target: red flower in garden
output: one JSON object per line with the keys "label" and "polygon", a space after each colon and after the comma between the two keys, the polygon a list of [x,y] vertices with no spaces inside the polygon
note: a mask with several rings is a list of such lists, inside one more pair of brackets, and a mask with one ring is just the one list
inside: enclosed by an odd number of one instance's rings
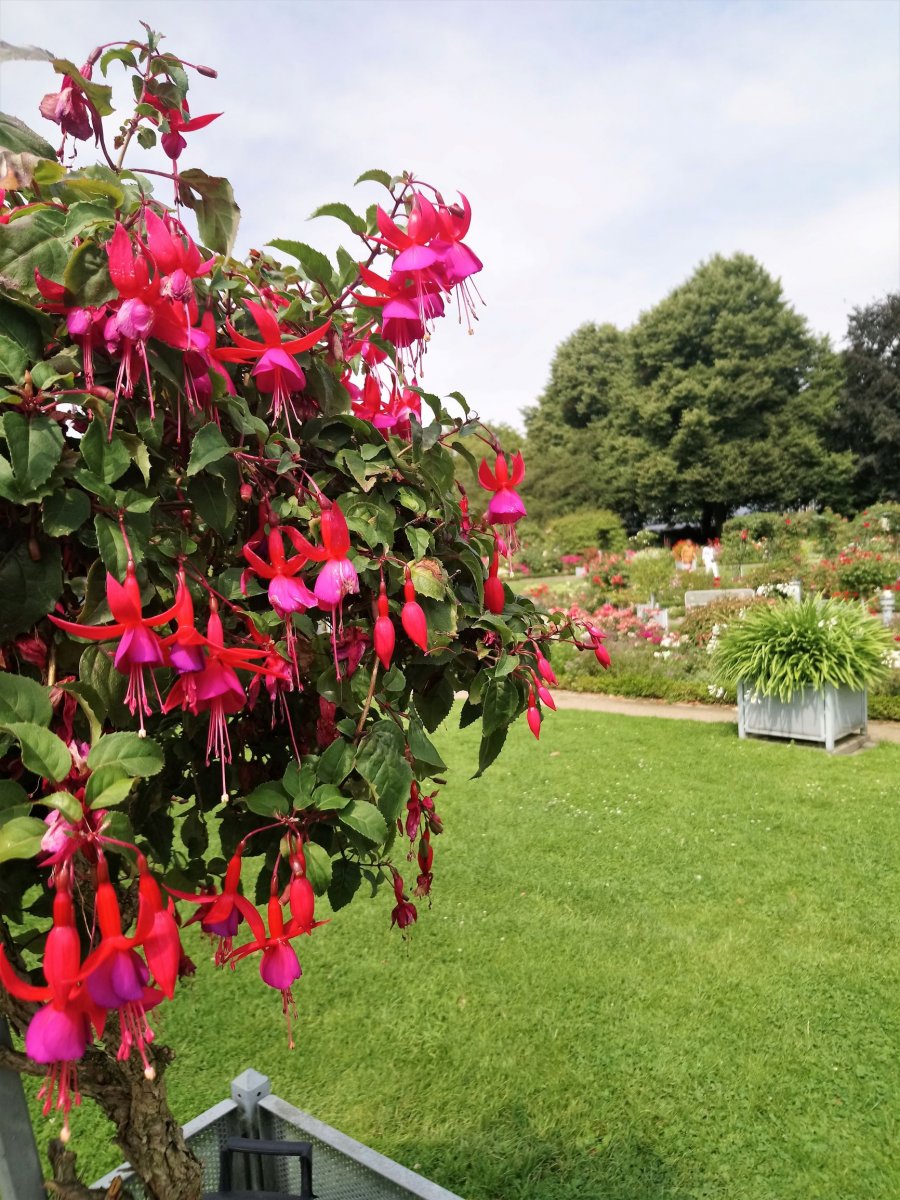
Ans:
{"label": "red flower in garden", "polygon": [[332,615],[332,641],[336,672],[340,678],[337,644],[338,637],[343,636],[342,623],[342,608],[344,597],[359,592],[359,582],[356,570],[349,558],[350,544],[349,530],[344,515],[339,506],[319,494],[319,501],[321,509],[320,526],[322,547],[313,546],[296,528],[286,526],[285,531],[295,548],[308,559],[323,563],[315,582],[314,593],[318,606]]}
{"label": "red flower in garden", "polygon": [[69,1114],[73,1105],[80,1104],[76,1064],[93,1038],[92,1029],[101,1035],[107,1014],[103,1006],[96,1003],[81,978],[81,954],[68,871],[57,874],[53,910],[53,924],[46,941],[42,965],[46,986],[33,986],[18,977],[9,964],[4,948],[0,943],[0,982],[10,994],[22,1000],[44,1002],[31,1019],[25,1037],[25,1052],[33,1061],[49,1065],[47,1075],[38,1096],[43,1102],[43,1114],[47,1116],[53,1108],[63,1113],[62,1141],[69,1141]]}
{"label": "red flower in garden", "polygon": [[404,603],[401,610],[401,623],[410,640],[423,651],[427,653],[428,645],[428,635],[426,618],[423,610],[415,599],[415,591],[408,565],[405,569],[404,596]]}
{"label": "red flower in garden", "polygon": [[[219,117],[221,113],[206,114],[191,118],[186,100],[181,109],[166,106],[159,98],[145,91],[142,98],[143,102],[153,106],[160,113],[160,117],[168,126],[168,131],[161,134],[160,141],[164,152],[173,162],[177,161],[187,144],[183,133],[192,132],[207,126]],[[159,117],[154,123],[159,124]]]}
{"label": "red flower in garden", "polygon": [[289,559],[285,556],[282,530],[275,526],[268,534],[269,563],[264,562],[247,544],[241,550],[253,573],[268,581],[268,600],[277,614],[282,619],[295,612],[302,612],[317,605],[317,597],[303,582],[295,577],[308,561],[307,555],[297,555]]}
{"label": "red flower in garden", "polygon": [[391,867],[393,886],[396,903],[392,911],[392,917],[391,926],[397,925],[402,932],[417,921],[417,910],[415,905],[411,903],[405,894],[403,878],[395,868]]}
{"label": "red flower in garden", "polygon": [[232,947],[232,940],[244,918],[236,902],[239,892],[244,844],[243,840],[228,862],[221,893],[191,894],[169,888],[170,893],[177,898],[199,906],[197,913],[187,921],[187,925],[199,920],[201,929],[205,934],[218,939],[214,959],[216,965],[221,966],[228,960]]}
{"label": "red flower in garden", "polygon": [[389,615],[389,605],[383,578],[380,583],[379,595],[377,602],[377,616],[374,628],[374,645],[376,654],[385,670],[390,667],[396,641],[396,632]]}
{"label": "red flower in garden", "polygon": [[130,561],[127,566],[125,581],[121,584],[108,572],[106,588],[107,601],[115,623],[107,626],[89,626],[63,620],[50,614],[50,620],[63,631],[77,638],[96,641],[120,640],[114,659],[114,665],[119,672],[129,676],[129,685],[126,694],[126,702],[132,714],[138,713],[140,729],[144,731],[144,716],[151,713],[144,677],[144,669],[162,666],[165,660],[163,645],[153,628],[167,623],[176,615],[177,605],[154,617],[143,617],[140,588],[137,582],[134,563]]}
{"label": "red flower in garden", "polygon": [[306,385],[306,376],[293,356],[309,349],[319,341],[331,325],[330,321],[305,336],[282,341],[282,330],[275,316],[267,308],[246,299],[244,303],[262,335],[263,342],[256,342],[239,333],[230,322],[226,322],[226,329],[236,347],[216,350],[218,361],[241,363],[257,362],[251,373],[261,393],[272,395],[272,416],[277,421],[284,412],[289,435],[291,431],[291,416],[296,417],[291,400],[292,394],[303,390]]}
{"label": "red flower in garden", "polygon": [[487,516],[489,523],[502,526],[506,531],[507,540],[515,546],[513,526],[527,513],[525,507],[518,493],[515,489],[524,477],[525,469],[522,453],[518,452],[511,456],[510,465],[503,453],[497,453],[493,472],[488,466],[486,459],[482,459],[478,474],[479,481],[485,489],[494,493],[488,505]]}

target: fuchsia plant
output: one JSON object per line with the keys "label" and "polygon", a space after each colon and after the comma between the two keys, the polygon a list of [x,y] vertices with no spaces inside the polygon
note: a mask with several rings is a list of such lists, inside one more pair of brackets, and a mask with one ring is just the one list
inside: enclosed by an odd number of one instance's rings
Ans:
{"label": "fuchsia plant", "polygon": [[[546,653],[553,639],[580,637],[576,620],[557,624],[499,582],[499,563],[524,512],[522,455],[507,456],[458,397],[454,413],[419,385],[427,343],[452,305],[471,329],[481,262],[467,243],[473,210],[412,175],[369,171],[359,180],[383,190],[364,216],[339,203],[318,213],[344,221],[358,245],[331,261],[305,243],[279,239],[241,264],[232,255],[239,215],[228,181],[182,166],[188,140],[221,114],[191,117],[187,94],[191,65],[163,50],[149,27],[144,39],[98,47],[82,69],[53,59],[62,84],[40,107],[68,139],[97,141],[102,163],[76,166],[20,121],[0,123],[0,148],[12,174],[0,203],[0,332],[9,351],[0,356],[0,576],[5,598],[0,620],[0,1009],[23,1039],[22,1049],[0,1049],[0,1065],[45,1075],[44,1110],[68,1118],[84,1093],[117,1118],[117,1140],[154,1200],[196,1200],[202,1179],[167,1105],[162,1075],[172,1053],[153,1036],[158,1005],[185,1002],[179,982],[193,968],[182,946],[182,921],[211,939],[216,965],[233,969],[253,958],[293,1028],[302,972],[298,946],[317,929],[317,898],[337,914],[365,882],[394,896],[389,920],[408,937],[423,901],[440,892],[433,842],[444,827],[434,808],[445,770],[431,738],[465,692],[464,721],[480,721],[479,773],[491,766],[520,715],[537,737],[554,678]],[[492,495],[485,520],[474,520],[454,478],[455,456],[474,433],[492,448],[478,475]],[[117,130],[113,126],[109,69],[129,72],[137,101]],[[133,170],[131,156],[162,140],[163,164]],[[148,179],[174,185],[174,209],[151,195]],[[600,633],[588,631],[598,656],[605,654]],[[416,877],[404,880],[404,854]]]}

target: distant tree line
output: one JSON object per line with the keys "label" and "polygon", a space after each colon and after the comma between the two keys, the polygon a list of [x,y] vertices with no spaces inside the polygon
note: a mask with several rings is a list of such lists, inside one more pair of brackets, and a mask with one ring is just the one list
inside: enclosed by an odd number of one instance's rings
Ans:
{"label": "distant tree line", "polygon": [[609,324],[580,326],[556,351],[547,386],[535,406],[526,410],[528,476],[523,491],[531,519],[540,523],[582,509],[611,509],[634,531],[649,521],[696,520],[707,536],[718,532],[727,516],[740,506],[776,510],[816,504],[851,513],[877,500],[900,500],[900,295],[894,294],[850,314],[847,349],[839,354],[785,301],[780,284],[750,255],[715,256],[626,331]]}

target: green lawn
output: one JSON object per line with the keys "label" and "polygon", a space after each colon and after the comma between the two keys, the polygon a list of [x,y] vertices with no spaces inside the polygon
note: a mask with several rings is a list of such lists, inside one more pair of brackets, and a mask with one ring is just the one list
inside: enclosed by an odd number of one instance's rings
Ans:
{"label": "green lawn", "polygon": [[[197,977],[159,1017],[159,1029],[182,1048],[168,1077],[175,1110],[185,1118],[227,1095],[230,1078],[250,1064],[272,1076],[276,1093],[472,1200],[874,1200],[900,1195],[900,970],[897,836],[900,823],[900,748],[883,745],[858,757],[830,759],[812,749],[738,741],[733,727],[563,712],[547,719],[539,745],[521,728],[512,733],[508,753],[482,780],[470,781],[477,744],[472,730],[442,736],[455,777],[438,805],[448,831],[436,841],[434,907],[422,913],[409,948],[389,928],[389,899],[361,900],[303,943],[298,1049],[288,1053],[278,1000],[246,962],[233,974],[216,974],[196,937]],[[87,1106],[74,1122],[74,1144],[95,1175],[118,1158]]]}

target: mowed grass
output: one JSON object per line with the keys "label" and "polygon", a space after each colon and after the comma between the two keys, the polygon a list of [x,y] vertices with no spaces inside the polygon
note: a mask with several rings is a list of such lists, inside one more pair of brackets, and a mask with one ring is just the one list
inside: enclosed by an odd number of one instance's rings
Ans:
{"label": "mowed grass", "polygon": [[[157,1017],[161,1034],[180,1048],[168,1077],[174,1110],[184,1119],[228,1095],[229,1079],[249,1065],[270,1075],[277,1094],[471,1200],[879,1200],[900,1195],[900,984],[898,840],[900,821],[900,747],[884,746],[852,758],[829,758],[814,749],[738,741],[733,727],[569,712],[549,716],[539,745],[517,727],[505,755],[481,780],[471,781],[478,746],[474,730],[441,732],[453,782],[439,797],[447,832],[436,840],[434,905],[423,906],[409,947],[389,927],[390,898],[361,899],[300,944],[305,974],[296,991],[300,1012],[297,1050],[288,1052],[279,1001],[247,962],[234,974],[214,972],[201,939],[190,939],[198,974]],[[74,1143],[94,1176],[118,1160],[89,1105],[76,1117]]]}

